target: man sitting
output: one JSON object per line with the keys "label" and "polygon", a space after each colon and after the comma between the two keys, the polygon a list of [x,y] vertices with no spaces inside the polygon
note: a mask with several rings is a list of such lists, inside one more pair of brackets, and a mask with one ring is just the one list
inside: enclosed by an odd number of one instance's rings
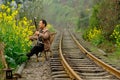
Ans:
{"label": "man sitting", "polygon": [[34,35],[37,35],[35,36],[30,37],[30,40],[34,40],[37,39],[37,43],[30,51],[27,55],[28,59],[30,59],[30,57],[34,54],[36,54],[37,58],[37,62],[38,60],[38,53],[43,51],[46,50],[46,51],[50,49],[50,33],[48,29],[46,28],[47,24],[46,20],[42,20],[44,19],[40,20],[39,25],[39,29],[40,27],[39,31],[36,31]]}

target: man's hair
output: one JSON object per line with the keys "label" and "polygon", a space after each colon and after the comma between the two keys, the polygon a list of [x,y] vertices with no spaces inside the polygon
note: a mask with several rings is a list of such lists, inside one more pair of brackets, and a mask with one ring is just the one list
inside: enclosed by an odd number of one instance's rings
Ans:
{"label": "man's hair", "polygon": [[42,23],[46,25],[44,26],[47,26],[47,24],[46,20],[42,19],[41,18]]}

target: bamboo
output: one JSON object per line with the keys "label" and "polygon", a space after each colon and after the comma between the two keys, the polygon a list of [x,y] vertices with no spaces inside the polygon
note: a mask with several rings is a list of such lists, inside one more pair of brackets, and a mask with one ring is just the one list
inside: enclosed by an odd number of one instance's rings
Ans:
{"label": "bamboo", "polygon": [[[8,68],[8,67],[3,51],[4,53],[4,44],[2,43],[0,43],[0,56],[2,64],[4,68]],[[2,75],[2,80],[4,80],[5,76],[5,72],[1,71],[4,72],[0,75]]]}
{"label": "bamboo", "polygon": [[5,68],[8,68],[7,61],[6,63],[5,57],[3,53],[4,52],[0,50],[0,52],[2,59],[3,64]]}

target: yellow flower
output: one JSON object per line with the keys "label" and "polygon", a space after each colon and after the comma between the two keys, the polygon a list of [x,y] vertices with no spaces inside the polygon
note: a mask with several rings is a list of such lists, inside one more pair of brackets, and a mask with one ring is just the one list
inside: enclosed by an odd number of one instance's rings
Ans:
{"label": "yellow flower", "polygon": [[16,10],[15,12],[16,16],[18,14],[18,10]]}
{"label": "yellow flower", "polygon": [[5,9],[5,5],[3,4],[2,3],[1,8],[4,10]]}
{"label": "yellow flower", "polygon": [[8,6],[10,3],[11,2],[7,2]]}
{"label": "yellow flower", "polygon": [[3,16],[5,19],[7,15],[5,14],[7,13],[3,13]]}
{"label": "yellow flower", "polygon": [[34,33],[32,31],[28,31],[28,34],[31,35]]}
{"label": "yellow flower", "polygon": [[7,16],[7,18],[6,16],[7,20],[12,21],[13,20],[12,16]]}
{"label": "yellow flower", "polygon": [[24,45],[25,44],[22,44],[22,48]]}
{"label": "yellow flower", "polygon": [[30,20],[30,23],[32,23],[32,20]]}
{"label": "yellow flower", "polygon": [[23,20],[27,20],[26,16],[25,18],[24,16]]}
{"label": "yellow flower", "polygon": [[23,24],[26,25],[27,25],[27,23],[24,19]]}
{"label": "yellow flower", "polygon": [[11,9],[10,11],[10,8],[7,8],[7,13],[10,13]]}
{"label": "yellow flower", "polygon": [[0,20],[2,17],[2,13],[0,11]]}
{"label": "yellow flower", "polygon": [[21,4],[18,4],[18,8],[21,7]]}
{"label": "yellow flower", "polygon": [[25,52],[26,50],[24,47],[23,51]]}

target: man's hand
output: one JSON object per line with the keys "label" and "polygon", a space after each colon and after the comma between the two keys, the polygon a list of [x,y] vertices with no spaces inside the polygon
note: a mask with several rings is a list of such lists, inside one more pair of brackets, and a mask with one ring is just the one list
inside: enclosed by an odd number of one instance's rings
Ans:
{"label": "man's hand", "polygon": [[33,41],[38,39],[38,36],[32,35],[34,36],[30,36],[29,38],[32,42]]}
{"label": "man's hand", "polygon": [[33,36],[31,36],[28,38],[32,41],[35,40],[37,40],[40,33],[38,32],[40,31],[36,31]]}
{"label": "man's hand", "polygon": [[35,35],[39,35],[39,31],[37,31],[36,30]]}

